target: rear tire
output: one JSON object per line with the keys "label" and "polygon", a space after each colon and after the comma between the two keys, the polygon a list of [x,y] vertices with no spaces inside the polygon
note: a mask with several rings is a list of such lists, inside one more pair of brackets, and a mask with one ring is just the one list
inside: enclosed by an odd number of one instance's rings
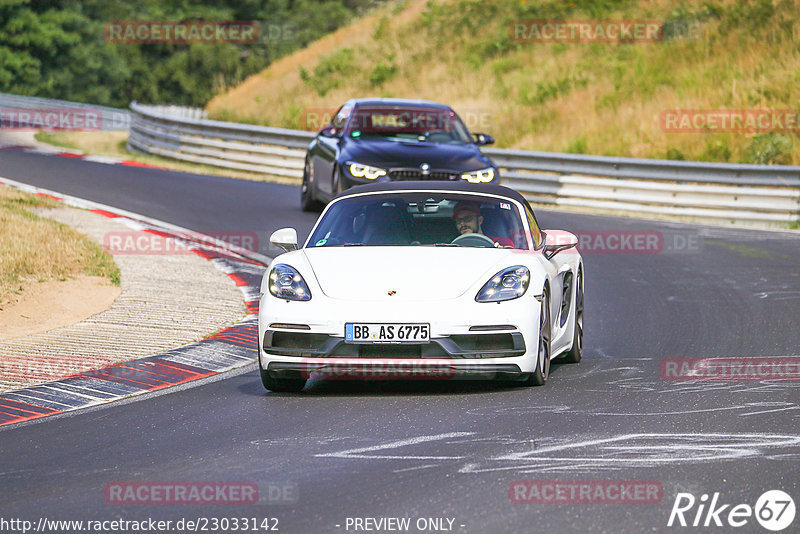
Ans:
{"label": "rear tire", "polygon": [[575,327],[572,348],[563,355],[558,358],[559,363],[579,363],[582,359],[584,336],[584,291],[583,272],[579,271],[576,289],[575,306],[574,312],[575,316]]}
{"label": "rear tire", "polygon": [[551,329],[549,296],[546,288],[543,292],[541,305],[538,352],[536,371],[528,374],[526,379],[520,384],[527,387],[544,385],[549,375],[551,350]]}
{"label": "rear tire", "polygon": [[280,379],[271,377],[268,371],[264,370],[259,363],[260,376],[263,386],[267,389],[274,392],[300,392],[305,386],[308,379],[302,378],[298,378]]}

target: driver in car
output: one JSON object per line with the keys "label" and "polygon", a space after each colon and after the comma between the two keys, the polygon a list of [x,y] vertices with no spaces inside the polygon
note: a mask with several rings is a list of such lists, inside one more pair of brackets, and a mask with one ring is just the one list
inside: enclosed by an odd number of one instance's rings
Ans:
{"label": "driver in car", "polygon": [[[460,201],[455,206],[453,212],[453,219],[456,225],[457,231],[462,235],[474,233],[485,235],[481,228],[484,218],[477,203],[466,201]],[[509,238],[500,236],[495,237],[486,235],[495,243],[495,247],[513,248],[514,244]]]}

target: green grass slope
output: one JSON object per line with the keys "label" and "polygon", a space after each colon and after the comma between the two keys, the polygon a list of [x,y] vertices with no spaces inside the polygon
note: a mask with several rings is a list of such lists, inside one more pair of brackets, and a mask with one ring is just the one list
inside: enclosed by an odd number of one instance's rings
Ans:
{"label": "green grass slope", "polygon": [[[740,132],[665,132],[660,117],[666,109],[800,111],[800,2],[793,0],[718,1],[657,1],[642,3],[625,0],[536,1],[530,0],[457,0],[432,2],[396,1],[280,60],[208,104],[212,118],[311,130],[318,124],[307,118],[337,107],[348,98],[368,96],[423,98],[450,103],[473,130],[494,134],[500,147],[593,154],[729,162],[800,164],[800,144],[796,143],[797,133],[771,130]],[[515,42],[509,30],[513,22],[533,19],[556,20],[663,20],[666,36],[658,42],[592,43]]]}

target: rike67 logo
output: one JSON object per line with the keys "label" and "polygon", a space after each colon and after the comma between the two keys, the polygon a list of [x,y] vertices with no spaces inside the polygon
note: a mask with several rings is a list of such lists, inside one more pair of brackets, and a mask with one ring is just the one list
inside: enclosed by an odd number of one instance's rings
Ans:
{"label": "rike67 logo", "polygon": [[775,532],[782,531],[791,525],[795,517],[796,510],[794,501],[790,495],[780,490],[771,490],[763,493],[756,501],[755,506],[744,503],[733,505],[727,503],[723,504],[719,492],[714,492],[710,499],[708,494],[704,494],[698,499],[691,493],[678,493],[672,507],[667,526],[696,527],[730,527],[737,528],[750,524],[753,517],[765,529]]}

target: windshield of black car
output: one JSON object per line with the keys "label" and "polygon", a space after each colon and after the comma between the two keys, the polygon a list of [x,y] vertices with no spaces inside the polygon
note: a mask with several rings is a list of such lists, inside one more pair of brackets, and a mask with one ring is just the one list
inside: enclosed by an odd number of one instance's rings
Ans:
{"label": "windshield of black car", "polygon": [[307,242],[307,247],[350,246],[452,246],[510,248],[528,250],[528,243],[523,224],[516,204],[508,199],[453,192],[402,192],[347,197],[333,203],[327,210]]}
{"label": "windshield of black car", "polygon": [[361,107],[354,111],[349,121],[345,135],[353,139],[380,139],[398,142],[464,144],[474,142],[468,130],[454,112],[448,108],[408,108],[386,107]]}

